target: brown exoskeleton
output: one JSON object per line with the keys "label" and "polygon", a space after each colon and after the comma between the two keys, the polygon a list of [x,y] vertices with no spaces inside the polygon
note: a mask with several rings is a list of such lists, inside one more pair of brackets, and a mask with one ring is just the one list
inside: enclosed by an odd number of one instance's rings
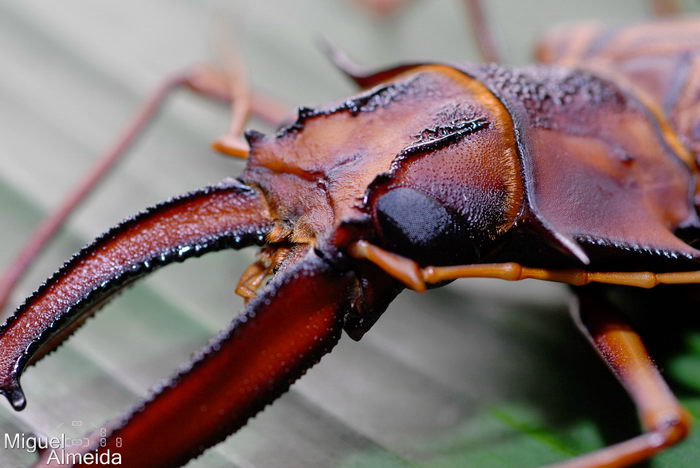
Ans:
{"label": "brown exoskeleton", "polygon": [[[582,287],[591,282],[649,288],[659,283],[698,283],[698,251],[690,245],[700,227],[695,208],[698,138],[698,20],[607,31],[591,24],[553,34],[539,47],[540,60],[554,65],[518,69],[489,65],[410,64],[366,75],[346,67],[347,73],[367,92],[321,109],[300,109],[297,118],[272,137],[248,131],[245,143],[232,134],[217,143],[222,151],[250,157],[241,177],[160,204],[117,226],[76,255],[19,308],[0,330],[0,386],[17,410],[25,406],[18,376],[25,367],[51,351],[117,291],[161,265],[219,249],[263,245],[262,257],[242,277],[238,291],[250,299],[246,312],[172,380],[117,425],[100,445],[98,437],[87,453],[119,452],[126,466],[179,466],[241,427],[253,415],[276,398],[336,343],[342,330],[359,340],[404,287],[420,290],[462,277],[531,278],[570,283],[580,298],[574,312],[581,327],[637,402],[648,434],[571,461],[564,466],[622,466],[639,461],[684,438],[690,421],[668,390],[637,336],[607,299],[606,287]],[[227,94],[212,75],[190,73],[175,80],[212,96]],[[273,279],[257,293],[268,275]]]}

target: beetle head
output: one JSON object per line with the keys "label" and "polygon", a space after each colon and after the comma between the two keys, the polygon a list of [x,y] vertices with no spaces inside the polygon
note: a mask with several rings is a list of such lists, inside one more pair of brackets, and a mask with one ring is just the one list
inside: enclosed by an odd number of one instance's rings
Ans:
{"label": "beetle head", "polygon": [[321,251],[342,250],[351,242],[363,238],[424,264],[474,261],[484,253],[497,237],[511,226],[521,206],[522,192],[512,124],[507,110],[485,86],[462,71],[448,65],[416,66],[354,98],[319,109],[300,108],[297,120],[272,137],[253,132],[247,134],[251,147],[250,159],[243,180],[262,189],[281,228],[274,231],[277,237],[283,231],[285,242],[312,245]]}

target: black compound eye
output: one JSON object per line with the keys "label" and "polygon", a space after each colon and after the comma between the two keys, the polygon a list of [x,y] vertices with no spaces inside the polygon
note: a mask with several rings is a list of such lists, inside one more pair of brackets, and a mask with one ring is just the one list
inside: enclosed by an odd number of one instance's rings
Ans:
{"label": "black compound eye", "polygon": [[439,264],[449,262],[450,258],[454,258],[455,251],[461,251],[470,244],[469,239],[460,239],[461,223],[458,217],[445,207],[437,200],[421,192],[408,188],[396,188],[380,196],[376,203],[376,219],[384,241],[394,252],[417,260],[421,263]]}

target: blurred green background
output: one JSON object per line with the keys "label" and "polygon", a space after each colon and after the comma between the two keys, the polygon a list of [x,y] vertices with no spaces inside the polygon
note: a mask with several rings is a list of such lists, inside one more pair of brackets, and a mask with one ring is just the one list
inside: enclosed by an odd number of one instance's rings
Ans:
{"label": "blurred green background", "polygon": [[[535,467],[632,437],[639,429],[633,405],[568,320],[566,290],[557,284],[463,281],[423,295],[404,292],[360,344],[343,337],[341,344],[286,395],[234,436],[188,465],[194,467],[402,467]],[[114,137],[138,105],[166,75],[193,63],[216,59],[217,29],[225,26],[243,54],[254,86],[292,106],[317,104],[353,93],[353,87],[326,61],[313,41],[324,35],[366,65],[378,67],[409,59],[478,61],[460,0],[414,0],[395,16],[380,18],[346,0],[300,0],[176,1],[4,0],[0,6],[0,265],[7,264],[44,215],[54,207]],[[0,401],[0,432],[79,436],[127,410],[240,311],[243,302],[232,293],[238,277],[254,254],[224,252],[162,270],[119,297],[55,354],[27,372],[22,380],[29,402],[26,410],[17,414]],[[213,154],[208,144],[227,127],[227,109],[180,92],[132,154],[78,213],[20,286],[11,304],[16,305],[78,248],[126,216],[160,200],[241,172],[242,163]],[[648,18],[648,3],[640,0],[542,1],[490,0],[486,10],[509,63],[528,63],[535,38],[552,24],[595,17],[616,24]],[[657,346],[662,368],[692,414],[700,417],[700,332],[686,325],[684,314],[663,315],[677,324]],[[685,443],[648,464],[653,467],[696,467],[700,458],[700,430]],[[23,450],[0,450],[0,467],[26,467],[33,458]],[[685,2],[686,12],[699,11],[697,2]]]}

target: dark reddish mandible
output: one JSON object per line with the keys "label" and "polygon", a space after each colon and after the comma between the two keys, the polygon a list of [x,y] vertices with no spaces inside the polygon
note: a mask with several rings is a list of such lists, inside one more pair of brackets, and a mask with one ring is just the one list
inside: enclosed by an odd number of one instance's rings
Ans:
{"label": "dark reddish mandible", "polygon": [[[247,309],[182,371],[113,427],[103,443],[80,449],[75,456],[114,450],[128,467],[179,466],[231,434],[278,396],[335,345],[342,331],[359,340],[403,288],[422,290],[462,277],[491,277],[512,280],[531,278],[569,283],[578,297],[572,311],[579,326],[634,399],[647,433],[560,465],[568,467],[618,467],[641,461],[684,438],[691,424],[650,359],[640,339],[608,299],[608,284],[648,289],[658,284],[700,283],[700,252],[690,244],[700,232],[695,200],[700,146],[700,20],[688,19],[609,30],[593,23],[551,32],[537,50],[541,66],[514,69],[496,65],[409,64],[365,74],[338,52],[330,51],[341,69],[366,91],[337,105],[317,109],[299,108],[297,116],[271,137],[250,130],[240,139],[240,130],[251,111],[275,120],[281,112],[260,97],[252,99],[238,77],[200,69],[179,76],[151,101],[133,128],[97,172],[34,243],[5,282],[7,292],[39,248],[133,138],[171,87],[183,84],[209,97],[238,101],[230,132],[214,144],[221,152],[249,158],[245,171],[237,178],[165,202],[128,219],[84,248],[33,294],[0,329],[0,390],[17,410],[26,405],[19,381],[22,370],[55,348],[118,290],[163,265],[220,249],[262,245],[259,259],[243,274],[236,291],[247,299]],[[478,2],[470,1],[483,51],[493,48]],[[660,14],[668,11],[670,2],[656,2]]]}

